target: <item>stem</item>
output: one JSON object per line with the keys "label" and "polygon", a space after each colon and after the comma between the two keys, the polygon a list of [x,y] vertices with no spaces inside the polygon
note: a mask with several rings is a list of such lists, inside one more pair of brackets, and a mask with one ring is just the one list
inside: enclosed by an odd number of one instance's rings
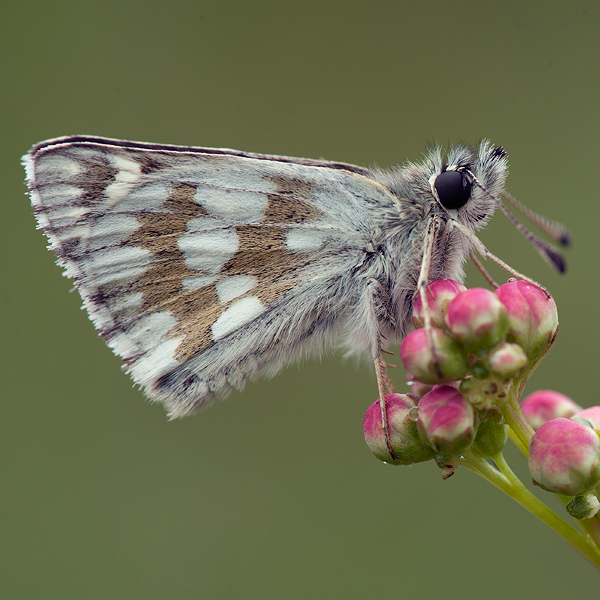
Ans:
{"label": "stem", "polygon": [[[587,535],[590,538],[595,542],[596,546],[600,547],[600,522],[598,514],[592,518],[576,521],[580,527]],[[565,504],[572,498],[561,496],[561,499],[564,499]]]}
{"label": "stem", "polygon": [[509,467],[501,453],[491,458],[499,466],[497,470],[487,461],[477,456],[471,452],[467,452],[461,461],[463,465],[478,474],[503,491],[544,522],[569,543],[595,566],[600,570],[600,551],[593,541],[578,531],[566,522],[528,490]]}
{"label": "stem", "polygon": [[[526,418],[522,410],[519,400],[524,385],[523,381],[518,391],[509,392],[508,400],[501,408],[503,415],[510,428],[509,435],[513,442],[526,458],[528,458],[528,449],[529,441],[534,432]],[[594,543],[598,547],[600,547],[600,514],[590,519],[577,520],[577,524]],[[560,499],[565,506],[571,499],[571,497],[558,494]]]}
{"label": "stem", "polygon": [[523,445],[520,438],[518,437],[512,429],[509,429],[509,436],[511,440],[524,456],[527,460],[528,456],[528,451],[527,447]]}
{"label": "stem", "polygon": [[524,448],[529,448],[529,439],[533,436],[534,431],[525,416],[515,393],[509,393],[507,401],[500,406],[505,420],[511,429],[518,438]]}

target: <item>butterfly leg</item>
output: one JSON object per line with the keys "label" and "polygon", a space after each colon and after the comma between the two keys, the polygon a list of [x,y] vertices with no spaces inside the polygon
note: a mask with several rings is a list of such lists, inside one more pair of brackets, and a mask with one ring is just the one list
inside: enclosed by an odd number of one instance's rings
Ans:
{"label": "butterfly leg", "polygon": [[471,251],[469,255],[470,259],[481,273],[491,287],[494,289],[498,288],[499,286],[491,276],[480,261],[478,260],[473,251]]}
{"label": "butterfly leg", "polygon": [[387,450],[392,458],[396,458],[396,457],[392,449],[389,434],[389,427],[387,415],[387,406],[386,393],[395,393],[395,388],[390,379],[386,371],[386,364],[380,357],[374,358],[375,369],[377,380],[380,402],[381,416]]}
{"label": "butterfly leg", "polygon": [[372,325],[371,329],[373,333],[372,352],[379,393],[382,424],[387,448],[392,458],[395,458],[389,438],[389,428],[387,414],[386,394],[397,392],[386,370],[388,365],[382,358],[383,346],[382,339],[386,339],[380,331],[381,323],[386,323],[388,327],[395,328],[396,318],[392,308],[391,301],[388,293],[380,282],[375,279],[370,279],[368,285],[368,294],[372,317]]}
{"label": "butterfly leg", "polygon": [[423,244],[423,254],[419,276],[417,283],[417,288],[413,300],[417,295],[420,297],[423,311],[424,321],[424,327],[427,339],[427,343],[433,357],[433,361],[435,369],[441,380],[442,372],[437,358],[433,341],[431,313],[427,299],[431,262],[436,242],[441,225],[439,218],[433,217],[429,221]]}
{"label": "butterfly leg", "polygon": [[[470,230],[460,223],[456,221],[449,221],[450,225],[462,232],[469,241],[478,254],[485,259],[489,258],[513,276],[519,279],[522,279],[544,291],[549,297],[550,295],[546,288],[534,280],[519,272],[490,252],[485,246]],[[559,272],[563,272],[560,268]]]}

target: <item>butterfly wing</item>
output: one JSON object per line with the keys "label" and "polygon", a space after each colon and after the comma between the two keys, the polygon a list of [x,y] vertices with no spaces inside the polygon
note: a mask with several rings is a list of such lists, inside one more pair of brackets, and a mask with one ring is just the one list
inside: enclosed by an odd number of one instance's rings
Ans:
{"label": "butterfly wing", "polygon": [[87,137],[53,139],[36,145],[24,159],[31,197],[39,227],[44,230],[67,275],[73,278],[95,327],[126,366],[134,381],[142,386],[150,398],[164,402],[172,416],[182,416],[258,376],[274,374],[283,365],[336,342],[345,319],[362,300],[364,286],[354,274],[378,227],[376,220],[397,214],[397,199],[366,176],[368,171],[351,165],[212,149],[163,146]]}

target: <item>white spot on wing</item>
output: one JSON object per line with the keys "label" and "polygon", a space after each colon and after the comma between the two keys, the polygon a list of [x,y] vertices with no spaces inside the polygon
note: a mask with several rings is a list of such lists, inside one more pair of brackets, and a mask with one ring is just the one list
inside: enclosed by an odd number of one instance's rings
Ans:
{"label": "white spot on wing", "polygon": [[126,197],[121,200],[115,208],[120,212],[154,211],[163,208],[167,199],[168,199],[172,192],[171,186],[163,182],[157,182],[138,186],[130,190]]}
{"label": "white spot on wing", "polygon": [[182,285],[184,290],[195,290],[200,289],[207,286],[214,282],[218,278],[215,276],[205,276],[201,275],[199,276],[189,277],[182,279]]}
{"label": "white spot on wing", "polygon": [[111,154],[109,157],[112,166],[119,170],[116,176],[116,181],[128,182],[132,182],[137,180],[141,174],[141,166],[139,162],[126,157],[115,154]]}
{"label": "white spot on wing", "polygon": [[76,200],[83,192],[81,188],[67,184],[50,184],[39,187],[36,195],[32,195],[32,205],[39,206],[50,207],[56,205],[62,205],[70,203]]}
{"label": "white spot on wing", "polygon": [[79,174],[83,172],[83,167],[78,161],[66,156],[58,154],[46,154],[37,159],[35,166],[35,172],[38,182],[54,178],[58,176],[62,179]]}
{"label": "white spot on wing", "polygon": [[257,285],[257,278],[249,275],[239,275],[225,278],[216,283],[216,290],[219,300],[224,303],[242,295]]}
{"label": "white spot on wing", "polygon": [[232,227],[223,227],[222,223],[217,220],[206,217],[193,219],[187,224],[188,232],[179,238],[178,245],[184,256],[185,262],[188,268],[216,274],[237,250],[239,242],[237,235]]}
{"label": "white spot on wing", "polygon": [[219,340],[248,323],[264,312],[265,307],[257,297],[247,297],[234,302],[230,307],[221,314],[212,326],[211,330],[215,341]]}
{"label": "white spot on wing", "polygon": [[178,363],[174,357],[180,342],[180,338],[174,338],[170,339],[166,339],[156,344],[156,347],[146,353],[143,358],[137,361],[130,371],[132,378],[141,385],[147,385],[153,382],[157,378],[176,367]]}
{"label": "white spot on wing", "polygon": [[81,243],[84,244],[87,250],[96,250],[107,246],[116,245],[123,242],[142,226],[139,221],[133,217],[120,214],[110,214],[110,213],[95,220],[89,230],[88,235],[82,237]]}
{"label": "white spot on wing", "polygon": [[144,296],[142,292],[138,292],[129,294],[122,298],[116,301],[111,304],[111,310],[115,312],[123,311],[128,309],[135,308],[139,307],[143,301]]}
{"label": "white spot on wing", "polygon": [[216,215],[224,219],[247,223],[261,221],[268,202],[266,194],[248,191],[228,190],[203,186],[198,188],[194,198],[209,214]]}
{"label": "white spot on wing", "polygon": [[325,232],[312,229],[294,228],[288,231],[286,235],[286,244],[288,249],[293,252],[312,252],[320,250],[325,246],[330,236]]}
{"label": "white spot on wing", "polygon": [[117,353],[123,356],[130,356],[138,354],[144,354],[141,358],[135,362],[130,372],[135,381],[142,385],[146,385],[160,375],[176,366],[175,353],[180,342],[180,338],[167,338],[168,333],[177,323],[177,319],[169,311],[162,311],[144,317],[132,328],[115,336],[110,342],[110,346],[114,348]]}
{"label": "white spot on wing", "polygon": [[[89,209],[84,206],[80,206],[69,204],[64,205],[60,205],[50,208],[44,213],[39,213],[45,220],[48,224],[52,223],[52,228],[57,229],[72,225],[76,222],[89,214]],[[42,220],[40,218],[40,224],[42,224]]]}
{"label": "white spot on wing", "polygon": [[122,199],[128,194],[131,189],[131,185],[140,179],[141,175],[141,167],[140,163],[119,155],[109,155],[110,163],[118,170],[114,182],[107,186],[104,193],[106,200],[104,203],[106,209]]}
{"label": "white spot on wing", "polygon": [[69,240],[74,239],[81,239],[88,235],[89,227],[86,223],[82,225],[73,225],[69,227],[64,227],[60,229],[55,232],[56,240],[63,243]]}
{"label": "white spot on wing", "polygon": [[230,227],[224,226],[223,222],[218,219],[210,217],[203,216],[194,218],[187,222],[186,229],[190,232],[204,231],[221,229],[225,228],[228,229]]}
{"label": "white spot on wing", "polygon": [[[222,155],[205,155],[200,162],[195,157],[189,165],[189,180],[200,186],[205,185],[223,190],[233,190],[269,193],[276,191],[277,187],[274,182],[265,176],[266,161],[258,161]],[[278,175],[283,167],[277,162],[277,168],[273,175]]]}
{"label": "white spot on wing", "polygon": [[135,246],[124,246],[98,250],[81,260],[81,268],[87,278],[87,286],[96,287],[117,281],[130,280],[140,277],[152,262],[152,255],[148,250]]}

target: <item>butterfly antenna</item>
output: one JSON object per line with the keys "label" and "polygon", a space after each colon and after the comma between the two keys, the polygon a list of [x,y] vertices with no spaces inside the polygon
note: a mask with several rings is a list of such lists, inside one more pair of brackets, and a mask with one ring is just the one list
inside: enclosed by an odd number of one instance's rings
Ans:
{"label": "butterfly antenna", "polygon": [[555,242],[564,246],[569,246],[571,243],[571,235],[568,229],[560,223],[547,218],[533,211],[521,203],[513,196],[504,190],[501,195],[505,197],[509,202]]}
{"label": "butterfly antenna", "polygon": [[[478,186],[496,204],[515,226],[530,242],[546,262],[560,273],[566,273],[566,262],[562,254],[541,238],[537,236],[521,223],[506,207],[501,201],[484,187],[470,170],[464,169],[474,184]],[[511,203],[516,202],[515,206],[529,218],[554,240],[565,245],[569,243],[570,237],[567,229],[560,224],[540,216],[526,208],[509,195],[503,192],[503,195],[507,197]],[[526,210],[524,212],[521,207]]]}

